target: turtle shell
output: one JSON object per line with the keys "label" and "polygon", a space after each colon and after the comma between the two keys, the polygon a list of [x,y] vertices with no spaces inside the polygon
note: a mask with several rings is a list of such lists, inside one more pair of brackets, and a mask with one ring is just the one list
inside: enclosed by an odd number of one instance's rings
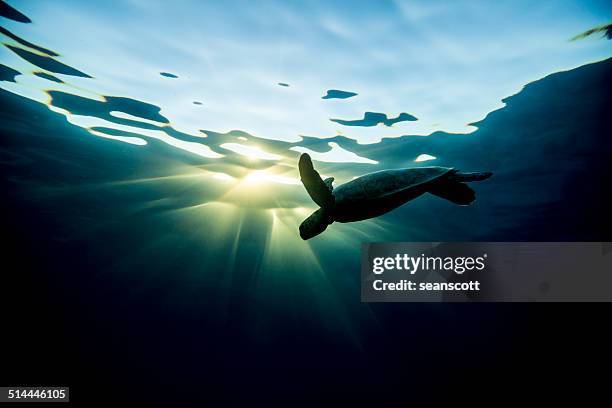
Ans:
{"label": "turtle shell", "polygon": [[337,199],[347,200],[351,201],[364,199],[373,200],[404,192],[430,182],[444,176],[449,173],[457,171],[451,168],[439,167],[423,167],[419,168],[415,168],[391,170],[384,170],[364,175],[337,187],[334,191],[334,195]]}

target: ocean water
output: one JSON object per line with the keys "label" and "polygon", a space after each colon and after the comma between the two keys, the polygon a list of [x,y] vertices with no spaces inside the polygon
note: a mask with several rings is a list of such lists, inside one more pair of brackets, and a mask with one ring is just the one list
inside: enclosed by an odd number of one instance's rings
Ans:
{"label": "ocean water", "polygon": [[[386,4],[357,11],[339,2],[328,9],[318,4],[238,3],[233,7],[200,2],[172,5],[144,2],[113,2],[103,5],[68,1],[3,3],[0,79],[2,143],[0,147],[6,264],[11,266],[4,287],[7,310],[20,311],[8,320],[25,335],[8,339],[11,346],[60,350],[67,358],[48,353],[25,358],[37,367],[36,375],[11,359],[11,368],[18,378],[41,378],[78,385],[84,395],[96,388],[79,377],[83,373],[115,383],[112,395],[126,396],[160,387],[160,398],[244,398],[248,395],[268,396],[272,387],[281,398],[296,393],[347,391],[368,383],[387,391],[404,382],[430,389],[437,364],[449,358],[448,376],[501,364],[518,364],[514,358],[527,343],[523,329],[533,328],[535,316],[524,306],[360,304],[359,269],[361,242],[388,241],[605,241],[610,235],[610,80],[612,73],[609,41],[595,34],[573,42],[567,39],[605,21],[611,10],[606,2],[591,2],[578,14],[571,1],[559,9],[545,2],[531,14],[515,19],[520,31],[512,36],[503,28],[495,39],[502,44],[526,32],[532,41],[496,60],[492,42],[468,59],[461,48],[492,28],[484,23],[472,32],[459,22],[454,31],[431,34],[431,19],[446,19],[457,13],[500,19],[521,4],[502,10],[471,3],[469,7]],[[316,208],[299,181],[296,162],[302,152],[310,153],[319,172],[339,184],[376,170],[431,165],[495,173],[490,180],[472,185],[478,196],[473,206],[460,207],[428,194],[380,218],[352,224],[333,223],[321,236],[302,242],[296,228]],[[411,35],[424,60],[411,66],[400,58],[408,52],[394,34]],[[531,24],[549,13],[560,19],[544,34]],[[345,43],[356,44],[350,63],[345,61]],[[31,316],[43,323],[38,332],[23,317]],[[388,50],[380,50],[376,38],[389,36]],[[193,390],[204,383],[210,394],[200,395]],[[361,31],[351,21],[366,24]]]}

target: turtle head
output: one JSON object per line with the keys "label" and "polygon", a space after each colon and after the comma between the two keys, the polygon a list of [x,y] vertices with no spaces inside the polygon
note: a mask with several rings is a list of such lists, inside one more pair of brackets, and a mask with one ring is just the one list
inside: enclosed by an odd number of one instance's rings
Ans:
{"label": "turtle head", "polygon": [[307,240],[323,232],[332,221],[331,218],[326,210],[322,208],[320,208],[313,213],[301,223],[299,228],[300,236],[303,240]]}

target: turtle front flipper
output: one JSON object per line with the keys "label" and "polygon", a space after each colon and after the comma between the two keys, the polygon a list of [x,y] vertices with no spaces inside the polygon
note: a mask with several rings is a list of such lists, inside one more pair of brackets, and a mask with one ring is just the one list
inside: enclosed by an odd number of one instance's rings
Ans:
{"label": "turtle front flipper", "polygon": [[300,157],[299,162],[299,169],[301,180],[309,195],[314,202],[321,207],[326,209],[334,205],[335,200],[330,188],[322,179],[317,171],[314,169],[312,161],[310,157],[307,153],[303,153]]}
{"label": "turtle front flipper", "polygon": [[333,192],[333,183],[334,179],[333,177],[329,177],[324,180],[325,185],[327,186],[329,190]]}

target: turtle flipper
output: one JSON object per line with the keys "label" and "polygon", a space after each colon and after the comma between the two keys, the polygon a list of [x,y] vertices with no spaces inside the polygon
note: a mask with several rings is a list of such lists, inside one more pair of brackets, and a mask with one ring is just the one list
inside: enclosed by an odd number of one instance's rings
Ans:
{"label": "turtle flipper", "polygon": [[468,205],[475,201],[476,195],[474,190],[464,183],[451,180],[446,180],[442,182],[435,184],[428,192],[437,196],[445,199],[459,205]]}
{"label": "turtle flipper", "polygon": [[326,208],[332,206],[335,201],[334,197],[329,187],[321,178],[318,172],[314,169],[311,158],[307,153],[303,153],[300,157],[299,162],[299,169],[301,180],[309,195],[314,202],[322,208]]}
{"label": "turtle flipper", "polygon": [[456,172],[449,177],[449,178],[455,181],[461,182],[465,182],[482,181],[487,179],[494,174],[491,172],[472,172],[468,173]]}

